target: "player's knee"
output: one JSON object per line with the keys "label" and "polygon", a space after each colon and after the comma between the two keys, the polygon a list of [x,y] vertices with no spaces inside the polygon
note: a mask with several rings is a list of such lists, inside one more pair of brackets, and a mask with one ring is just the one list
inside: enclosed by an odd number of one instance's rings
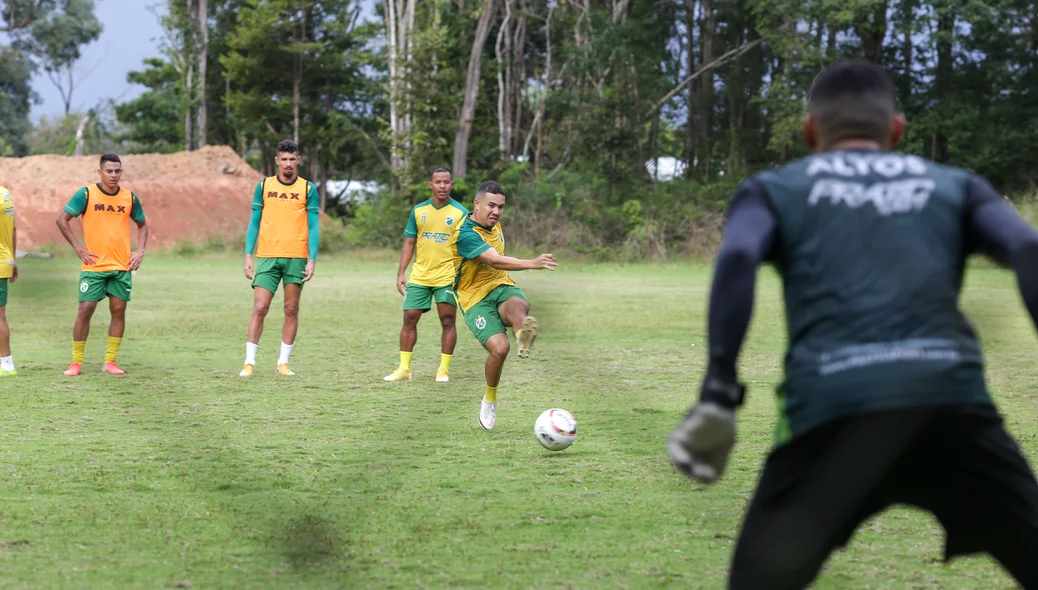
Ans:
{"label": "player's knee", "polygon": [[299,313],[299,305],[296,303],[286,303],[284,307],[284,313],[286,317],[290,317],[294,318],[298,317]]}
{"label": "player's knee", "polygon": [[260,318],[264,318],[268,314],[270,306],[269,302],[257,302],[254,304],[253,315]]}
{"label": "player's knee", "polygon": [[79,308],[78,313],[81,318],[87,319],[91,318],[96,308],[96,302],[81,302]]}
{"label": "player's knee", "polygon": [[502,359],[506,358],[510,350],[510,345],[507,338],[496,338],[492,341],[488,341],[487,348],[490,355],[498,357]]}
{"label": "player's knee", "polygon": [[443,330],[450,330],[455,328],[455,318],[452,316],[445,316],[440,318],[441,326]]}

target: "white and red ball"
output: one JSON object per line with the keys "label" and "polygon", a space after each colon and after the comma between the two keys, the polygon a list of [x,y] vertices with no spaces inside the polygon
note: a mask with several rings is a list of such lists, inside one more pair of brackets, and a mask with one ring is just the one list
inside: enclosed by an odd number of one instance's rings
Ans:
{"label": "white and red ball", "polygon": [[553,408],[545,411],[535,420],[534,433],[537,440],[544,448],[553,451],[560,451],[570,446],[575,441],[577,430],[577,424],[574,416],[566,410],[558,408]]}

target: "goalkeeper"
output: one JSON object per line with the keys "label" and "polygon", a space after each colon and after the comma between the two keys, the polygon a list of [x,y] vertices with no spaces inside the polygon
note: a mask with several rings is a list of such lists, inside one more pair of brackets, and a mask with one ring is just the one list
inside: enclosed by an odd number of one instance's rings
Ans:
{"label": "goalkeeper", "polygon": [[904,132],[904,117],[895,112],[893,85],[884,71],[871,63],[850,61],[835,63],[816,77],[809,96],[803,135],[816,154],[744,181],[731,199],[724,239],[717,260],[709,307],[709,364],[699,399],[668,439],[667,452],[679,471],[708,484],[722,476],[735,439],[734,411],[743,403],[745,388],[737,379],[736,362],[751,316],[757,266],[772,261],[783,278],[789,345],[778,395],[779,414],[775,447],[769,455],[741,527],[728,576],[730,589],[799,589],[810,585],[832,552],[846,545],[860,523],[898,503],[932,512],[946,532],[944,559],[981,552],[992,555],[1024,588],[1038,588],[1038,483],[1020,450],[1005,428],[986,387],[982,354],[972,328],[957,305],[967,255],[981,252],[1014,271],[1031,320],[1038,323],[1038,235],[986,181],[968,172],[892,151]]}

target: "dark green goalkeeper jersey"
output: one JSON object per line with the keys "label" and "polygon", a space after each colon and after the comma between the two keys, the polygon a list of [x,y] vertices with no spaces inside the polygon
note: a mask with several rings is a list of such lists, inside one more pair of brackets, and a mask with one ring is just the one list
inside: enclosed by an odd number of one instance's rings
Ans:
{"label": "dark green goalkeeper jersey", "polygon": [[777,232],[768,256],[782,275],[788,331],[785,377],[778,389],[781,417],[777,434],[779,443],[837,417],[906,406],[991,403],[984,379],[983,359],[974,330],[957,306],[969,246],[966,217],[972,174],[914,156],[891,153],[843,151],[816,155],[756,176],[747,183],[762,195],[774,214]]}

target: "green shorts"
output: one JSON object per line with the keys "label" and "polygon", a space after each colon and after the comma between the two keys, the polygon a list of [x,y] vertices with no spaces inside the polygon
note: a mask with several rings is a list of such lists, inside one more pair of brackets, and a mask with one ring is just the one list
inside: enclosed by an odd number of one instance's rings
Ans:
{"label": "green shorts", "polygon": [[4,278],[0,280],[0,307],[6,307],[8,299],[8,294],[9,278]]}
{"label": "green shorts", "polygon": [[518,297],[527,302],[525,294],[518,287],[510,285],[502,285],[492,290],[480,301],[463,313],[464,318],[467,325],[478,340],[485,347],[487,340],[495,334],[506,333],[507,330],[499,314],[498,307],[511,297]]}
{"label": "green shorts", "polygon": [[80,275],[79,292],[79,302],[94,302],[99,301],[109,296],[125,301],[130,301],[132,285],[132,275],[130,271],[82,271]]}
{"label": "green shorts", "polygon": [[403,303],[403,310],[418,310],[427,311],[432,308],[432,303],[447,303],[455,307],[456,305],[450,286],[431,287],[409,283],[408,282],[405,297]]}
{"label": "green shorts", "polygon": [[261,287],[275,294],[280,283],[289,284],[298,284],[302,286],[308,260],[304,258],[265,258],[259,257],[256,262],[254,279],[251,283],[253,287]]}

